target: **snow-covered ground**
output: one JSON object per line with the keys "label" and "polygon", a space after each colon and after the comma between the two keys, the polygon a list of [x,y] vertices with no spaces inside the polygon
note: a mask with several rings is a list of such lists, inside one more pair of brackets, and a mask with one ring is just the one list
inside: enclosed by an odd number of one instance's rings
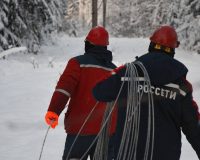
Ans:
{"label": "snow-covered ground", "polygon": [[[44,121],[44,117],[56,83],[66,64],[69,58],[84,53],[84,38],[69,38],[65,36],[60,36],[56,41],[54,45],[46,46],[42,46],[40,54],[36,56],[19,53],[13,55],[9,55],[6,60],[0,59],[0,128],[0,160],[38,160],[42,144],[47,127]],[[148,45],[149,41],[146,39],[111,38],[109,49],[113,51],[114,61],[117,65],[134,60],[135,56],[139,56],[147,52]],[[63,114],[62,114],[59,121],[59,126],[55,129],[50,130],[44,149],[42,160],[61,160],[66,135],[63,126]],[[193,83],[194,89],[194,97],[200,106],[200,55],[193,53],[189,53],[185,51],[177,50],[176,58],[183,62],[189,69],[188,79]],[[195,153],[183,135],[183,143],[181,160],[196,160],[198,159]]]}

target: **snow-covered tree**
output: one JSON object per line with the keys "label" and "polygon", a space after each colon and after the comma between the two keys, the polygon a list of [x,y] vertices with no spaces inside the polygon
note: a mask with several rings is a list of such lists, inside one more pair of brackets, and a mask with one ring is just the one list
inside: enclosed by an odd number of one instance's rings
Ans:
{"label": "snow-covered tree", "polygon": [[168,24],[173,26],[177,29],[180,40],[182,44],[181,46],[187,49],[192,50],[200,51],[200,1],[198,0],[147,0],[149,1],[143,0],[127,0],[126,3],[122,1],[118,0],[108,2],[109,8],[107,17],[108,27],[112,34],[116,36],[141,37],[149,37],[152,33],[158,26]]}
{"label": "snow-covered tree", "polygon": [[77,0],[68,0],[67,3],[67,11],[65,19],[65,29],[67,33],[71,36],[75,36],[76,38],[77,34],[78,26],[80,26],[79,20],[78,16],[79,18],[79,1]]}
{"label": "snow-covered tree", "polygon": [[46,39],[49,39],[50,35],[53,31],[61,31],[63,27],[63,22],[65,14],[66,8],[66,1],[64,0],[7,0],[1,0],[0,3],[0,40],[1,48],[6,49],[12,46],[27,45],[27,46],[31,52],[34,45],[39,45],[45,42]]}
{"label": "snow-covered tree", "polygon": [[[14,2],[16,1],[8,0],[3,0],[1,1],[0,2],[0,45],[3,50],[7,49],[12,45],[18,46],[21,42],[19,36],[18,38],[15,32],[14,32],[16,28],[15,23],[16,25],[16,21],[15,21],[17,13],[16,11],[17,3]],[[10,12],[11,11],[13,12]]]}
{"label": "snow-covered tree", "polygon": [[92,8],[90,1],[92,0],[79,0],[79,19],[82,25],[82,27],[84,27],[88,26],[88,25],[91,21],[91,15],[92,11],[91,6]]}
{"label": "snow-covered tree", "polygon": [[68,0],[67,3],[67,14],[65,18],[65,26],[64,26],[67,33],[71,36],[75,36],[82,35],[82,31],[83,33],[86,28],[88,30],[91,26],[91,22],[92,18],[91,13],[93,12],[91,11],[92,3],[91,5],[92,0]]}
{"label": "snow-covered tree", "polygon": [[173,20],[173,24],[178,28],[177,30],[182,44],[181,46],[185,48],[190,50],[194,50],[200,53],[200,11],[200,1],[198,0],[185,0],[181,2],[179,2],[178,7],[181,9],[174,11],[175,16],[176,15]]}
{"label": "snow-covered tree", "polygon": [[[32,50],[33,46],[43,44],[46,40],[51,38],[51,34],[56,32],[63,31],[72,36],[84,35],[92,26],[91,19],[92,21],[92,0],[0,0],[0,50],[24,44],[28,46],[30,53]],[[108,0],[107,5],[106,26],[110,33],[115,36],[138,37],[149,37],[156,28],[161,25],[168,24],[173,26],[177,29],[180,41],[181,41],[182,47],[200,52],[200,0],[128,0],[124,1],[118,0]],[[98,24],[102,25],[102,0],[98,0],[98,5]]]}

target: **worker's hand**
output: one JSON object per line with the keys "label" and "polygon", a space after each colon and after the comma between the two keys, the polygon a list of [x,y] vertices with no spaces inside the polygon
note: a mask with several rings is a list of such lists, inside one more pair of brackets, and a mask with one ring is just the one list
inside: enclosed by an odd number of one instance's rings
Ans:
{"label": "worker's hand", "polygon": [[52,127],[50,128],[55,128],[58,124],[58,118],[59,116],[54,112],[48,111],[45,116],[46,123]]}

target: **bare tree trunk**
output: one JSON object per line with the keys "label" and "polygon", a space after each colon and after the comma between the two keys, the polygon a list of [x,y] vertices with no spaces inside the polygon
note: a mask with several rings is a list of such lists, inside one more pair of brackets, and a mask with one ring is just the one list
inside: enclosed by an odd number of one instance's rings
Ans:
{"label": "bare tree trunk", "polygon": [[107,0],[103,0],[103,26],[106,27],[106,10],[107,4]]}
{"label": "bare tree trunk", "polygon": [[98,0],[92,0],[92,27],[93,27],[97,26],[98,22],[97,19],[98,21],[98,7],[97,9]]}

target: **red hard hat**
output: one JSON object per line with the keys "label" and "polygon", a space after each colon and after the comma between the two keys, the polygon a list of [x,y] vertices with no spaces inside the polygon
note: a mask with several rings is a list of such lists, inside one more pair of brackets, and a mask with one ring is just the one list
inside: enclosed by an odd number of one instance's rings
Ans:
{"label": "red hard hat", "polygon": [[86,40],[90,42],[92,44],[99,46],[105,46],[109,45],[109,36],[107,30],[103,27],[99,26],[95,26],[97,27],[92,28],[88,34],[86,38]]}
{"label": "red hard hat", "polygon": [[179,42],[178,39],[177,34],[174,28],[170,26],[162,26],[156,30],[150,38],[151,42],[162,45],[163,46],[171,48],[177,48],[179,46]]}

